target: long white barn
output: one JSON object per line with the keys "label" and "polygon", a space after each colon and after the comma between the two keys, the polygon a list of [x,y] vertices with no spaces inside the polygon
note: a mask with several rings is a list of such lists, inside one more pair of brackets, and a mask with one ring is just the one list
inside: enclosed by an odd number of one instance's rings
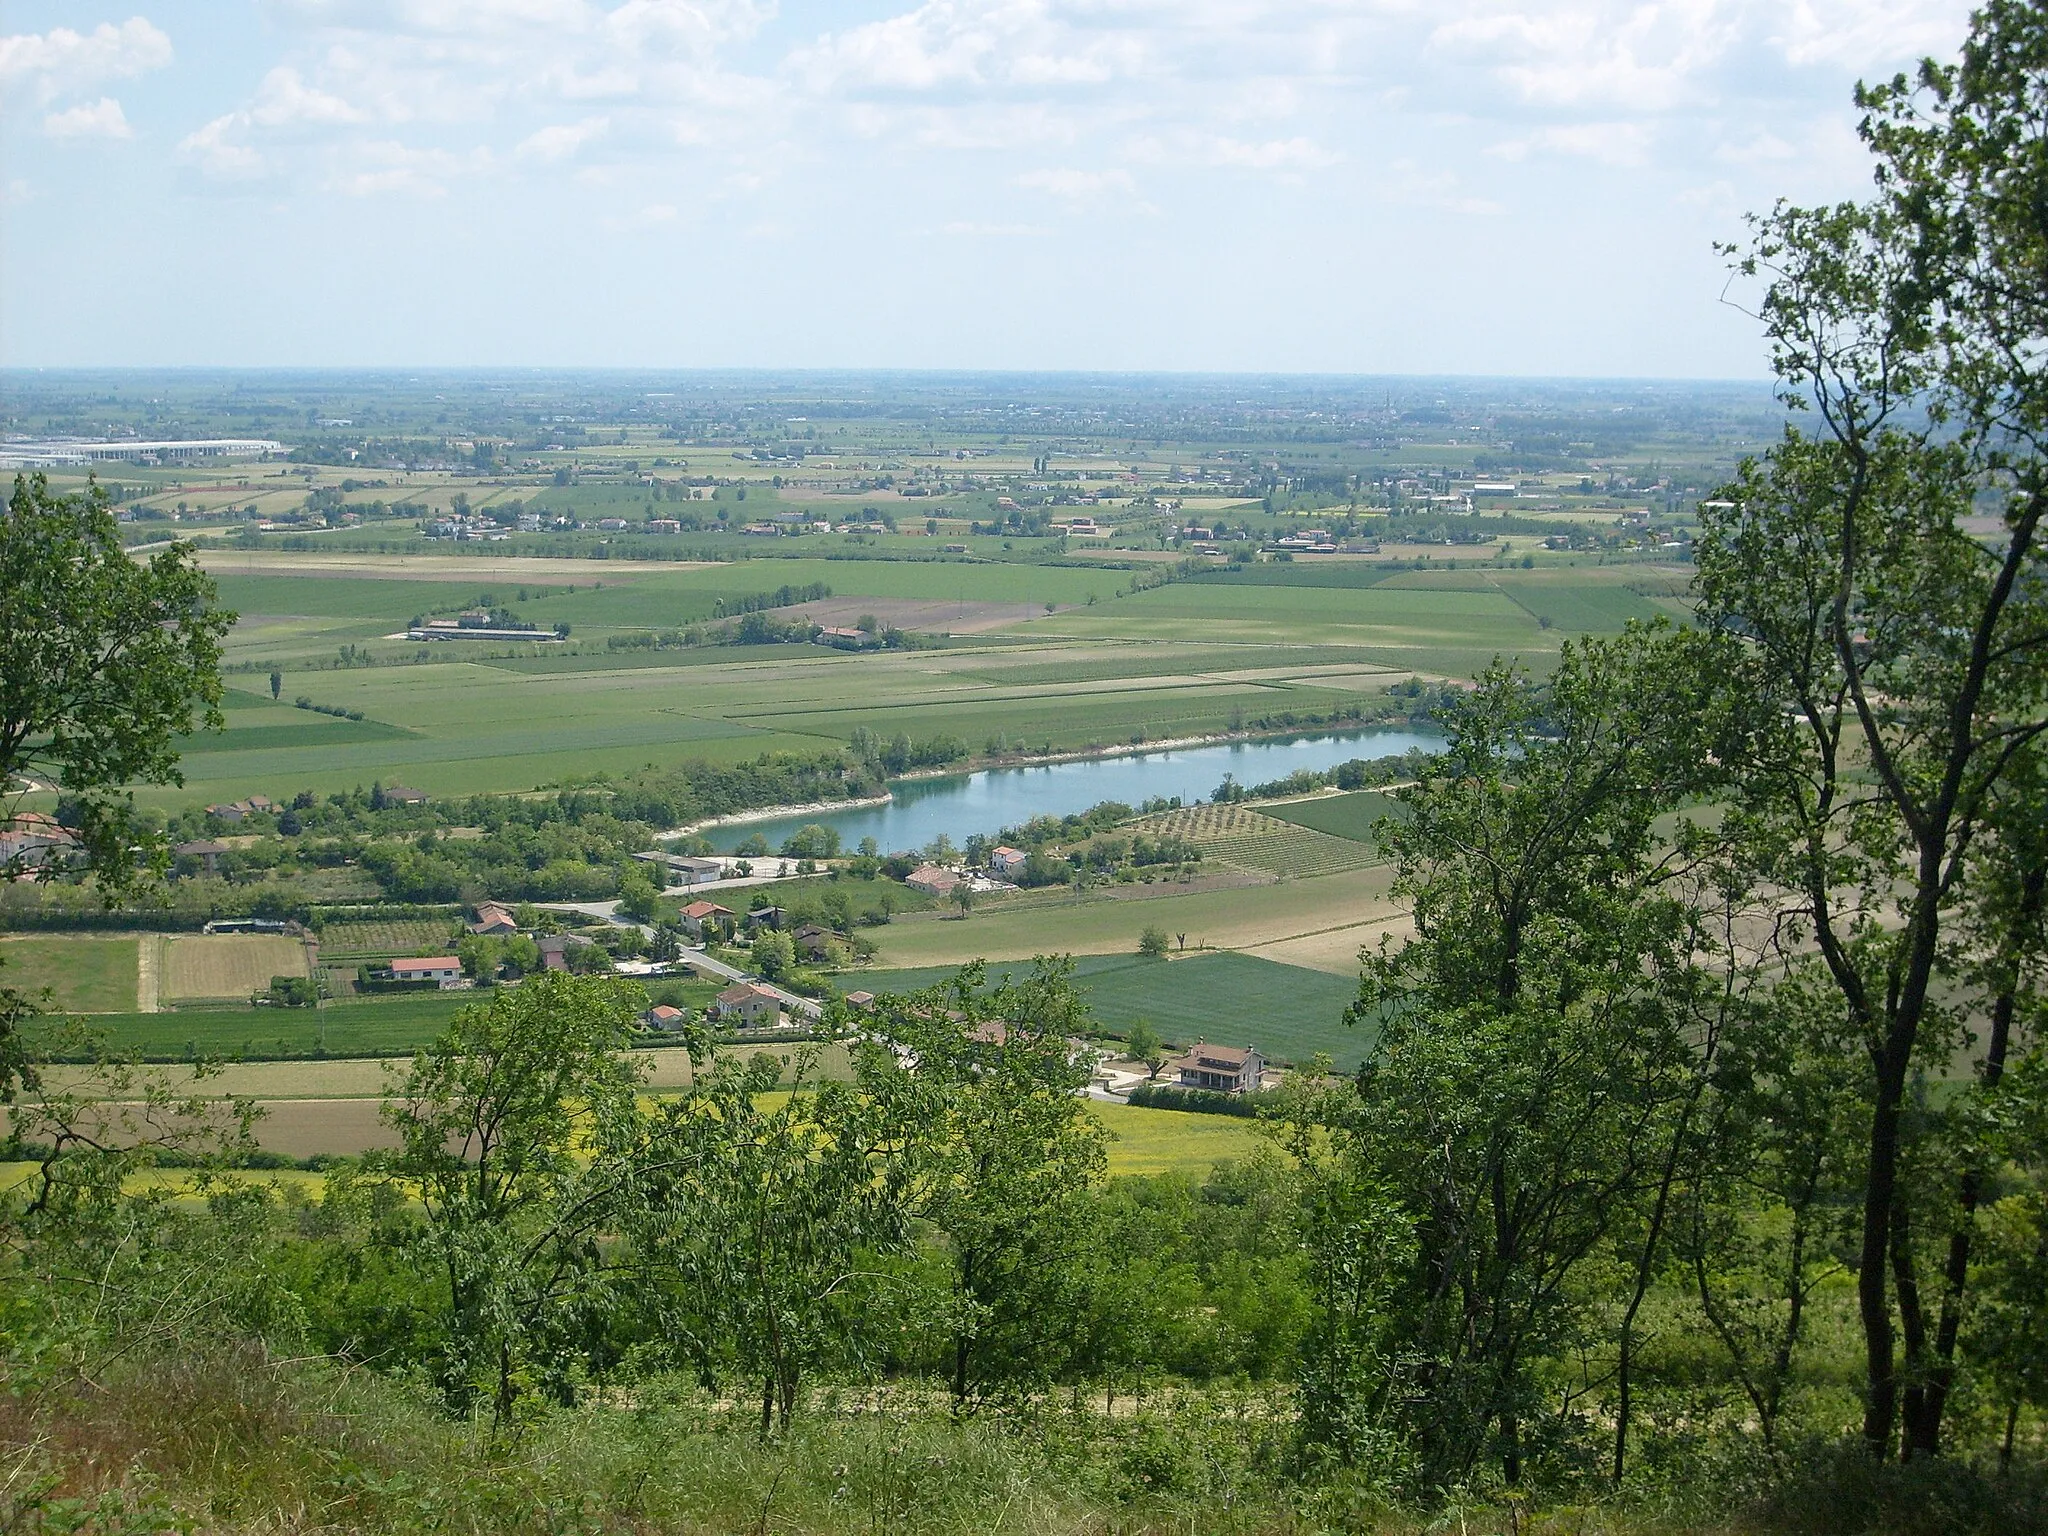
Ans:
{"label": "long white barn", "polygon": [[272,440],[240,439],[165,440],[161,441],[119,440],[52,440],[18,440],[0,443],[0,468],[54,467],[99,462],[171,463],[210,459],[264,459],[289,452],[285,444]]}

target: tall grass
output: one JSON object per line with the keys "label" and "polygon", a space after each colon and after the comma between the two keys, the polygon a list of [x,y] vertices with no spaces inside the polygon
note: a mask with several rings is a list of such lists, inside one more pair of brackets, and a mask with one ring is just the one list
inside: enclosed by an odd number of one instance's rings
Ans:
{"label": "tall grass", "polygon": [[2048,1489],[2036,1475],[2001,1480],[1960,1464],[1880,1469],[1855,1452],[1821,1449],[1773,1480],[1731,1467],[1614,1501],[1552,1505],[1497,1498],[1408,1513],[1388,1506],[1368,1480],[1294,1481],[1284,1413],[1256,1396],[1204,1395],[1105,1416],[1098,1401],[1067,1401],[961,1422],[902,1397],[821,1396],[787,1436],[761,1441],[746,1410],[679,1382],[590,1391],[586,1407],[553,1413],[494,1441],[478,1426],[450,1421],[406,1385],[325,1361],[279,1361],[255,1347],[130,1360],[90,1381],[38,1382],[15,1370],[0,1401],[0,1530],[132,1532],[190,1530],[236,1536],[276,1532],[676,1533],[800,1533],[804,1536],[1006,1532],[1026,1536],[1300,1536],[1316,1531],[1482,1536],[1969,1536],[2048,1530]]}

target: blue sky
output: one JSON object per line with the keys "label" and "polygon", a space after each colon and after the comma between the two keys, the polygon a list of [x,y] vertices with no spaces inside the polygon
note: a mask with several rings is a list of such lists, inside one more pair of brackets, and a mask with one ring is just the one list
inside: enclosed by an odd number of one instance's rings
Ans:
{"label": "blue sky", "polygon": [[1765,372],[1754,323],[1726,302],[1714,241],[1738,237],[1744,210],[1857,195],[1869,184],[1850,89],[1960,44],[1968,7],[1945,0],[789,0],[9,0],[0,9],[0,364],[31,365],[568,365],[1050,368],[1749,377]]}

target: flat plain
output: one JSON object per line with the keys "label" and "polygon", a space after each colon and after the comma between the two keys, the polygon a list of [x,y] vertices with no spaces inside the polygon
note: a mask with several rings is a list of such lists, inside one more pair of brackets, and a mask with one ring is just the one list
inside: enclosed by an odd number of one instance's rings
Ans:
{"label": "flat plain", "polygon": [[[1375,702],[1407,677],[1468,677],[1504,654],[1544,671],[1568,634],[1672,611],[1681,579],[1644,565],[1522,568],[1500,561],[1453,569],[1267,565],[1130,592],[1131,572],[987,560],[760,558],[718,564],[212,551],[225,602],[242,615],[230,637],[227,730],[185,742],[186,791],[143,791],[156,804],[401,781],[437,794],[530,788],[580,774],[629,771],[684,755],[729,763],[772,751],[814,751],[844,744],[857,728],[927,737],[949,732],[976,747],[991,737],[1068,750],[1225,731],[1246,720],[1333,712]],[[852,653],[795,645],[647,649],[657,634],[706,620],[723,604],[813,582],[829,586],[834,615],[911,603],[928,633],[963,630],[934,650]],[[389,642],[413,618],[479,605],[504,607],[525,623],[570,626],[569,645]],[[363,715],[355,721],[291,707],[298,698]],[[1035,616],[989,627],[989,604]]]}

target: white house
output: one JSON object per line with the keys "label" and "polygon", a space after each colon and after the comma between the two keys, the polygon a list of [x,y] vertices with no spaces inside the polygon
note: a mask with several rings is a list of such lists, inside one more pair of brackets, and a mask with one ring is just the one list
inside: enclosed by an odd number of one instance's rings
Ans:
{"label": "white house", "polygon": [[392,960],[390,968],[394,980],[406,982],[434,981],[442,991],[453,989],[462,984],[463,976],[460,958],[452,956],[399,958]]}

